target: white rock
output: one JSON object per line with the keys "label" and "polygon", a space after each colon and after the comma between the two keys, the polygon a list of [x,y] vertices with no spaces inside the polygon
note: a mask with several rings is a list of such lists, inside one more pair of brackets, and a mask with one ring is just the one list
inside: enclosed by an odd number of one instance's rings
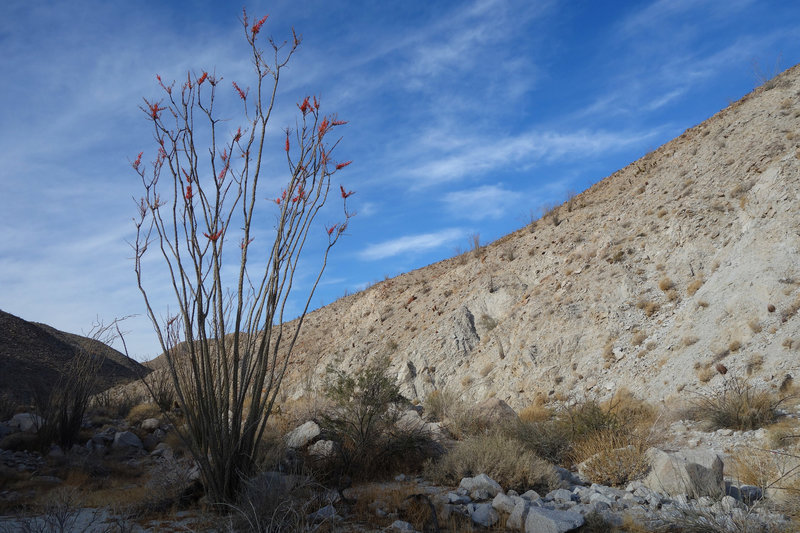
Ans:
{"label": "white rock", "polygon": [[32,413],[19,413],[14,415],[8,423],[11,427],[16,428],[21,432],[32,433],[37,433],[39,428],[45,423],[44,418]]}
{"label": "white rock", "polygon": [[157,418],[149,418],[142,421],[141,426],[142,430],[151,431],[157,429],[160,425],[160,420]]}
{"label": "white rock", "polygon": [[578,513],[567,511],[561,511],[531,506],[528,511],[528,513],[525,523],[525,533],[564,533],[580,527],[584,522],[584,518]]}
{"label": "white rock", "polygon": [[472,503],[467,505],[467,510],[473,522],[484,527],[490,527],[499,521],[499,516],[490,503]]}
{"label": "white rock", "polygon": [[482,495],[481,492],[488,494],[488,497],[492,497],[492,498],[502,491],[502,487],[495,481],[486,474],[484,473],[472,478],[467,477],[462,479],[458,487],[465,489],[471,496],[473,500],[480,499],[475,496]]}
{"label": "white rock", "polygon": [[306,446],[310,441],[321,433],[320,427],[314,421],[308,421],[290,432],[285,436],[285,440],[288,447],[296,449]]}

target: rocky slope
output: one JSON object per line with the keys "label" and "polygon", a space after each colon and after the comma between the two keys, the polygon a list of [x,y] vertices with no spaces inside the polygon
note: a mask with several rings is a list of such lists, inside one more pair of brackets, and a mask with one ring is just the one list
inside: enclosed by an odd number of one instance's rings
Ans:
{"label": "rocky slope", "polygon": [[385,281],[309,314],[285,390],[290,398],[318,392],[328,364],[355,371],[378,354],[388,354],[409,398],[421,400],[436,389],[452,388],[473,401],[496,395],[517,409],[533,402],[537,395],[559,398],[608,394],[623,386],[640,396],[660,400],[721,379],[713,369],[719,362],[735,374],[778,387],[800,364],[800,148],[800,67],[794,67],[670,142],[591,187],[536,222],[483,248]]}
{"label": "rocky slope", "polygon": [[34,391],[51,387],[57,382],[66,363],[76,355],[80,350],[87,349],[104,359],[99,371],[98,390],[102,390],[120,382],[136,379],[142,371],[145,375],[149,370],[115,350],[96,340],[60,331],[46,325],[26,321],[8,313],[0,311],[0,394],[4,394],[14,401],[25,403],[30,402]]}

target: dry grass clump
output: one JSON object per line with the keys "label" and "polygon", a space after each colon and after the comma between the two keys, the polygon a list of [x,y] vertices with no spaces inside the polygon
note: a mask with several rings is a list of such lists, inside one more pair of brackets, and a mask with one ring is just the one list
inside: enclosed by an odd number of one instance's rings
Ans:
{"label": "dry grass clump", "polygon": [[552,466],[530,450],[522,449],[518,441],[500,432],[493,432],[488,434],[472,436],[460,442],[437,462],[429,462],[425,469],[425,474],[438,483],[454,485],[459,483],[463,477],[473,477],[484,472],[507,490],[511,489],[522,491],[530,489],[547,492],[557,487],[559,479]]}
{"label": "dry grass clump", "polygon": [[659,281],[658,285],[659,289],[665,292],[666,292],[671,289],[675,286],[673,281],[668,277],[664,277]]}
{"label": "dry grass clump", "polygon": [[518,414],[519,418],[524,422],[542,422],[551,419],[554,413],[552,409],[542,403],[538,403],[534,402],[534,403],[522,409]]}
{"label": "dry grass clump", "polygon": [[738,351],[741,347],[741,342],[738,340],[734,340],[729,343],[728,347],[728,351],[732,353],[734,353]]}
{"label": "dry grass clump", "polygon": [[614,430],[604,430],[592,434],[585,439],[577,443],[573,453],[576,461],[582,458],[580,469],[581,474],[588,478],[591,482],[611,486],[623,486],[636,479],[643,477],[649,469],[649,463],[644,453],[649,446],[645,435],[641,434],[628,435]]}
{"label": "dry grass clump", "polygon": [[700,278],[693,280],[687,287],[687,293],[689,296],[693,296],[699,289],[703,284],[705,282]]}
{"label": "dry grass clump", "polygon": [[683,345],[688,347],[689,346],[693,345],[699,341],[699,337],[691,335],[684,337],[682,340]]}
{"label": "dry grass clump", "polygon": [[636,477],[639,473],[643,454],[649,431],[655,421],[655,411],[652,406],[636,398],[626,390],[621,390],[612,399],[601,403],[591,399],[554,413],[550,418],[533,422],[523,420],[507,430],[528,449],[546,460],[567,467],[586,461],[591,460],[586,466],[586,474],[592,481],[600,483],[611,480],[612,472],[621,461],[625,463],[613,481],[618,484]]}
{"label": "dry grass clump", "polygon": [[712,429],[727,428],[738,430],[753,430],[775,422],[778,416],[777,410],[780,405],[789,399],[789,395],[778,395],[772,391],[755,389],[747,380],[733,376],[725,376],[722,388],[706,393],[697,393],[690,401],[691,405],[688,415],[697,420],[706,421]]}
{"label": "dry grass clump", "polygon": [[749,321],[748,320],[748,325],[752,332],[755,333],[759,333],[761,332],[763,328],[759,320],[754,318]]}
{"label": "dry grass clump", "polygon": [[642,344],[647,338],[647,334],[641,331],[637,331],[633,336],[631,341],[634,346],[638,346]]}
{"label": "dry grass clump", "polygon": [[711,364],[707,364],[701,365],[699,364],[695,366],[695,374],[699,381],[703,383],[707,383],[709,381],[715,376],[716,372]]}
{"label": "dry grass clump", "polygon": [[645,316],[649,317],[659,311],[660,307],[658,303],[646,300],[640,300],[637,304],[637,308],[644,311]]}
{"label": "dry grass clump", "polygon": [[158,404],[154,402],[149,402],[136,405],[130,411],[126,419],[131,426],[137,426],[147,419],[160,417],[162,411]]}

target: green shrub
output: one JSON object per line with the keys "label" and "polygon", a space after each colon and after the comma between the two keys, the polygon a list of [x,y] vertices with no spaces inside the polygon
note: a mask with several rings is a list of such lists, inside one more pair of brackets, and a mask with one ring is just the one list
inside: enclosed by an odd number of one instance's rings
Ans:
{"label": "green shrub", "polygon": [[354,375],[330,368],[325,393],[333,406],[321,415],[321,425],[324,433],[337,444],[338,455],[335,461],[319,468],[323,475],[348,475],[357,479],[391,473],[399,468],[406,469],[421,465],[425,458],[437,452],[437,446],[421,427],[398,427],[397,422],[408,402],[400,394],[398,384],[388,376],[389,361],[388,357],[379,357]]}

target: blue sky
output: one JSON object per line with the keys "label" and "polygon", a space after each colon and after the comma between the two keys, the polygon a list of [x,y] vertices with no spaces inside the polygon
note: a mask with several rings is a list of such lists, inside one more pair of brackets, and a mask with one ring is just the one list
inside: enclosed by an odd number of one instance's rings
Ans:
{"label": "blue sky", "polygon": [[[280,131],[295,120],[294,103],[309,93],[321,97],[324,108],[349,121],[338,149],[339,159],[355,161],[335,178],[357,194],[351,200],[357,214],[335,252],[312,304],[316,307],[375,281],[438,261],[469,247],[469,236],[476,233],[487,243],[520,227],[545,204],[562,202],[569,190],[580,191],[702,121],[753,89],[759,79],[800,62],[800,5],[787,1],[695,0],[625,2],[508,0],[368,2],[280,1],[248,3],[250,15],[271,14],[261,34],[284,40],[293,26],[304,40],[280,86],[279,110],[273,119],[275,150],[281,149]],[[0,310],[72,332],[88,331],[94,321],[135,314],[125,326],[130,354],[144,360],[159,353],[136,286],[128,241],[133,237],[134,198],[142,194],[129,162],[141,151],[153,155],[152,134],[140,109],[143,97],[159,97],[154,75],[169,79],[183,78],[188,70],[214,70],[228,80],[247,81],[249,61],[240,23],[241,7],[234,2],[93,1],[48,2],[5,0],[0,7],[0,185],[4,227],[0,235]],[[298,277],[298,295],[306,289],[319,249],[312,243]],[[164,280],[153,276],[151,290],[164,312],[171,301]],[[319,220],[320,227],[337,219],[327,210]],[[264,188],[265,197],[281,187],[276,180]]]}

